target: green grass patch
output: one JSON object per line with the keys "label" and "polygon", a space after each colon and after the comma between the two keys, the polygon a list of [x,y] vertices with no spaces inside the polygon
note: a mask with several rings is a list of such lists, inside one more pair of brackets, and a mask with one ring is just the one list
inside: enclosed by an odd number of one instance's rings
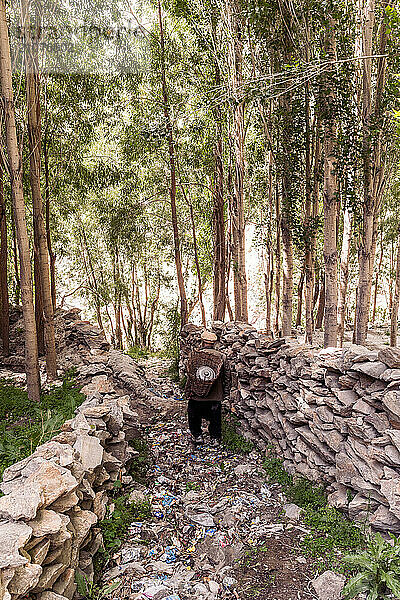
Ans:
{"label": "green grass patch", "polygon": [[330,569],[346,573],[350,572],[343,562],[343,553],[358,551],[365,546],[365,536],[362,530],[358,527],[343,514],[335,508],[328,506],[325,490],[322,486],[317,486],[303,477],[295,477],[286,472],[283,466],[283,461],[277,457],[271,452],[264,461],[264,466],[269,483],[276,483],[280,485],[288,500],[302,508],[304,525],[311,531],[302,538],[301,549],[305,555],[315,560],[315,567],[318,572]]}
{"label": "green grass patch", "polygon": [[114,499],[113,506],[113,512],[109,507],[109,512],[105,519],[102,520],[99,525],[103,535],[103,547],[99,550],[97,558],[97,567],[101,568],[111,559],[113,555],[121,546],[127,531],[133,521],[144,521],[151,518],[151,503],[147,501],[139,503],[134,503],[129,500],[129,495],[122,495]]}
{"label": "green grass patch", "polygon": [[130,446],[140,454],[134,456],[129,469],[129,475],[132,476],[135,481],[144,485],[148,484],[149,475],[152,465],[152,459],[148,443],[146,437],[141,437],[129,441]]}
{"label": "green grass patch", "polygon": [[36,447],[48,441],[59,432],[63,423],[74,416],[74,411],[83,401],[85,397],[80,393],[80,389],[76,384],[74,372],[70,371],[65,375],[61,387],[51,387],[49,391],[43,394],[40,403],[36,403],[29,400],[27,393],[6,380],[0,380],[0,479],[5,469],[12,464],[21,460],[30,455]]}
{"label": "green grass patch", "polygon": [[254,449],[254,445],[251,441],[247,440],[238,432],[239,424],[238,420],[232,415],[227,414],[223,416],[222,425],[222,441],[225,447],[230,451],[243,454],[248,454]]}
{"label": "green grass patch", "polygon": [[140,346],[134,346],[130,348],[125,352],[125,353],[135,360],[141,360],[146,359],[152,356],[156,356],[158,354],[154,352],[153,352],[148,348],[144,348]]}

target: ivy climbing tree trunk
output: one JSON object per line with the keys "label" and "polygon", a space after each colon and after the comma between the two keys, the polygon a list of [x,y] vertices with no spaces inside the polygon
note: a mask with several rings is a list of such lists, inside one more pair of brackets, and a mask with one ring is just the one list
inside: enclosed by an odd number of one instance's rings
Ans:
{"label": "ivy climbing tree trunk", "polygon": [[3,182],[3,166],[0,162],[0,307],[1,311],[0,318],[0,334],[2,342],[2,352],[4,356],[9,356],[9,301],[8,278],[8,273],[7,269],[8,263],[8,245],[7,228],[6,205]]}
{"label": "ivy climbing tree trunk", "polygon": [[11,186],[20,263],[20,275],[25,336],[25,349],[27,388],[29,398],[34,401],[40,401],[40,385],[36,329],[32,285],[32,277],[29,245],[22,180],[22,160],[18,144],[16,128],[14,99],[12,85],[12,68],[6,12],[5,0],[0,0],[0,78],[5,121],[6,142],[11,180]]}
{"label": "ivy climbing tree trunk", "polygon": [[39,33],[37,27],[31,28],[29,12],[29,0],[22,0],[22,15],[24,27],[25,47],[25,64],[28,130],[30,157],[30,180],[33,204],[34,238],[36,264],[35,273],[38,277],[39,283],[35,279],[35,288],[39,287],[40,296],[43,312],[44,338],[45,345],[46,369],[48,377],[52,379],[57,377],[57,360],[55,342],[54,313],[50,279],[49,257],[43,211],[43,204],[41,192],[41,126],[40,93],[38,54]]}
{"label": "ivy climbing tree trunk", "polygon": [[163,20],[162,14],[161,3],[159,0],[158,5],[158,11],[160,38],[160,54],[162,91],[164,115],[168,138],[168,146],[170,170],[170,193],[171,215],[174,244],[174,253],[180,299],[180,310],[181,326],[184,326],[188,320],[188,305],[182,268],[182,264],[178,223],[176,201],[176,170],[175,149],[173,131],[170,113],[168,92],[166,78],[165,44]]}
{"label": "ivy climbing tree trunk", "polygon": [[[305,87],[305,184],[305,226],[306,231],[305,268],[305,342],[311,344],[313,340],[313,330],[314,326],[313,317],[313,307],[314,269],[315,241],[312,205],[312,177],[311,172],[312,170],[311,157],[310,107],[309,95],[310,93],[309,82],[306,82]],[[308,60],[308,52],[306,58]]]}

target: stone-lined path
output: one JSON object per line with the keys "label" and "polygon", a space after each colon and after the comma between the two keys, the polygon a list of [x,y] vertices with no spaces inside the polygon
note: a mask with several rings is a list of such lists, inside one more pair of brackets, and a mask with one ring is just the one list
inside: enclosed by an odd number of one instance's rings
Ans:
{"label": "stone-lined path", "polygon": [[215,449],[206,445],[195,451],[188,438],[184,401],[180,397],[179,390],[159,373],[166,365],[152,359],[147,366],[147,377],[157,395],[168,396],[168,419],[164,409],[147,432],[154,464],[154,475],[148,488],[138,485],[131,497],[138,499],[152,499],[152,522],[134,523],[130,529],[128,538],[116,558],[118,565],[107,573],[106,580],[121,578],[121,585],[113,597],[134,600],[153,598],[155,600],[213,600],[217,598],[295,600],[315,597],[310,590],[310,576],[307,563],[295,549],[299,538],[305,531],[297,521],[283,517],[284,499],[275,486],[267,486],[262,466],[262,458],[256,450],[246,456],[233,454],[221,448]]}

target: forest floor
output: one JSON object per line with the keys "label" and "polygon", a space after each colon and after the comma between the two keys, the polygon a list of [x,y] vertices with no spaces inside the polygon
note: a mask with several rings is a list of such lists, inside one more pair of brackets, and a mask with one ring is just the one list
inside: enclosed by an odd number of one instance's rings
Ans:
{"label": "forest floor", "polygon": [[156,396],[168,396],[168,413],[159,418],[153,417],[146,430],[151,465],[149,477],[145,484],[136,484],[130,500],[139,501],[151,500],[151,517],[131,524],[122,547],[113,557],[113,567],[105,573],[104,582],[120,580],[120,585],[114,593],[114,598],[135,600],[152,598],[156,600],[211,600],[222,598],[269,600],[299,600],[325,597],[315,593],[312,583],[317,576],[329,568],[329,564],[305,557],[301,549],[302,541],[311,532],[303,525],[298,507],[288,503],[278,484],[268,484],[261,454],[254,449],[247,454],[236,453],[223,447],[213,448],[207,443],[195,450],[189,439],[186,420],[186,408],[179,389],[165,375],[165,362],[153,358],[146,362],[146,375]]}

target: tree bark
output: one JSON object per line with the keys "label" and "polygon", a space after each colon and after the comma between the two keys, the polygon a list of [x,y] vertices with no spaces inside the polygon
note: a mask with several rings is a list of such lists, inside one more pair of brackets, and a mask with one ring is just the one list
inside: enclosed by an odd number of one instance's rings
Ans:
{"label": "tree bark", "polygon": [[48,149],[47,131],[45,131],[43,148],[44,158],[45,182],[45,196],[46,218],[46,231],[47,245],[49,254],[50,268],[51,290],[53,309],[54,311],[56,308],[56,268],[55,270],[56,256],[54,252],[53,253],[50,221],[50,181],[49,172]]}
{"label": "tree bark", "polygon": [[11,207],[11,216],[12,238],[12,243],[13,257],[14,269],[15,287],[14,292],[15,304],[18,306],[20,302],[21,292],[21,286],[19,272],[18,255],[16,233],[14,211],[13,204]]}
{"label": "tree bark", "polygon": [[[377,127],[382,111],[382,98],[385,84],[386,58],[386,47],[388,35],[384,17],[380,25],[379,38],[379,53],[381,57],[377,59],[377,72],[375,86],[375,95],[373,99],[372,58],[363,60],[362,81],[362,115],[363,137],[363,213],[361,241],[358,252],[359,274],[356,303],[355,327],[353,341],[357,344],[362,345],[366,343],[369,318],[373,271],[375,255],[377,230],[377,217],[379,206],[383,191],[381,184],[383,179],[384,163],[381,150],[381,142],[382,132],[372,133],[372,127]],[[366,0],[364,11],[360,16],[364,24],[362,35],[362,51],[365,56],[371,56],[373,51],[373,45],[375,18],[375,0]],[[384,7],[388,5],[388,1],[384,1]]]}
{"label": "tree bark", "polygon": [[113,267],[114,289],[114,303],[115,325],[115,333],[116,347],[119,351],[123,349],[123,341],[121,323],[122,312],[121,303],[121,285],[119,265],[119,258],[118,249],[116,246],[113,258]]}
{"label": "tree bark", "polygon": [[206,328],[207,324],[206,319],[205,309],[203,297],[203,287],[198,251],[196,230],[193,207],[192,203],[187,199],[186,193],[182,184],[181,185],[181,190],[187,204],[188,204],[190,213],[194,251],[194,255],[195,265],[198,282],[198,286],[199,300],[202,322],[203,326]]}
{"label": "tree bark", "polygon": [[345,327],[346,301],[347,297],[348,278],[349,272],[349,262],[351,241],[352,229],[352,217],[348,208],[344,211],[343,224],[343,235],[340,262],[340,284],[338,304],[338,329],[339,347],[343,346]]}
{"label": "tree bark", "polygon": [[305,154],[305,213],[306,231],[305,270],[305,342],[311,344],[313,340],[313,300],[314,278],[314,256],[315,236],[311,230],[312,222],[312,192],[311,169],[311,147],[310,120],[309,83],[307,82],[305,86],[305,121],[306,125]]}
{"label": "tree bark", "polygon": [[33,265],[34,283],[35,315],[36,327],[37,335],[38,353],[40,357],[45,356],[44,318],[41,285],[41,272],[39,264],[38,247],[38,239],[37,230],[34,223]]}
{"label": "tree bark", "polygon": [[292,332],[293,294],[293,239],[291,229],[287,215],[283,214],[281,218],[282,245],[283,263],[282,268],[283,278],[282,301],[282,332],[283,336],[290,336]]}
{"label": "tree bark", "polygon": [[[283,286],[282,284],[282,332],[283,336],[290,336],[292,332],[293,308],[293,244],[292,221],[293,214],[292,191],[292,177],[289,158],[290,158],[292,135],[292,107],[290,98],[286,95],[281,97],[280,103],[283,122],[281,138],[281,152],[282,156],[281,163],[281,193],[282,197],[281,208],[282,261]],[[285,62],[289,62],[291,58],[291,54],[288,50],[285,57]]]}
{"label": "tree bark", "polygon": [[2,164],[0,164],[0,303],[1,313],[0,334],[2,341],[2,352],[4,356],[9,356],[9,301],[8,278],[8,247],[7,228],[6,205],[3,183],[3,173]]}
{"label": "tree bark", "polygon": [[384,252],[383,234],[383,230],[381,231],[380,250],[380,256],[377,269],[376,268],[376,273],[374,285],[374,297],[373,301],[372,320],[372,324],[374,324],[376,319],[377,299],[378,292],[379,286],[379,275],[380,277],[383,262]]}
{"label": "tree bark", "polygon": [[321,329],[322,327],[324,317],[325,307],[325,300],[326,296],[325,291],[325,274],[323,273],[321,274],[322,282],[320,286],[319,299],[317,312],[316,317],[315,325],[316,329]]}
{"label": "tree bark", "polygon": [[174,244],[174,253],[178,284],[180,299],[180,308],[181,328],[188,322],[188,306],[182,267],[179,232],[177,215],[176,198],[176,170],[175,149],[173,131],[170,115],[169,102],[166,78],[165,49],[164,32],[161,3],[159,0],[158,5],[158,10],[160,37],[160,46],[161,76],[164,116],[168,135],[168,145],[170,169],[170,194],[171,214]]}
{"label": "tree bark", "polygon": [[278,186],[276,186],[275,199],[276,230],[276,238],[275,261],[276,266],[275,277],[275,307],[274,312],[275,316],[274,325],[274,332],[277,337],[279,335],[280,327],[279,321],[280,313],[281,285],[281,226],[280,199]]}
{"label": "tree bark", "polygon": [[[325,114],[324,149],[324,252],[325,274],[325,302],[324,325],[324,347],[336,347],[338,330],[337,309],[338,297],[337,274],[337,230],[338,186],[336,174],[336,116],[332,110],[335,100],[332,82],[328,79],[327,84],[328,88],[325,92]],[[327,27],[325,45],[327,57],[332,61],[336,59],[335,28],[335,20],[330,16]]]}
{"label": "tree bark", "polygon": [[397,253],[396,268],[395,291],[393,297],[392,307],[391,312],[391,323],[390,340],[390,344],[393,348],[397,346],[398,319],[400,295],[400,231],[399,229],[398,236]]}
{"label": "tree bark", "polygon": [[0,0],[0,77],[5,119],[6,143],[11,179],[11,185],[20,262],[20,273],[23,313],[25,332],[25,351],[27,386],[28,397],[34,401],[40,401],[40,385],[37,344],[35,318],[33,301],[31,265],[22,180],[22,161],[18,145],[15,116],[15,110],[12,83],[12,68],[5,3],[5,0]]}
{"label": "tree bark", "polygon": [[298,301],[297,302],[296,328],[297,327],[301,326],[302,310],[303,294],[305,275],[305,268],[303,268],[298,285],[297,294]]}
{"label": "tree bark", "polygon": [[[213,321],[224,321],[226,308],[226,254],[224,200],[224,181],[223,158],[222,131],[222,117],[220,108],[215,109],[216,133],[216,139],[214,145],[214,178],[213,201],[213,227],[214,237],[213,260]],[[219,85],[219,68],[217,64],[216,69],[216,84]]]}
{"label": "tree bark", "polygon": [[[31,28],[29,13],[29,0],[22,0],[22,15],[24,27],[25,47],[25,63],[28,130],[30,157],[30,177],[33,205],[35,256],[37,260],[37,269],[34,273],[39,275],[41,301],[43,308],[43,318],[47,377],[52,379],[57,377],[57,359],[55,343],[54,313],[50,280],[49,258],[43,212],[43,205],[40,182],[41,166],[41,127],[39,70],[38,59],[38,42],[39,36],[36,30]],[[32,30],[35,36],[32,40]],[[35,289],[38,282],[35,281]]]}
{"label": "tree bark", "polygon": [[234,100],[233,113],[233,138],[235,171],[234,180],[234,190],[231,213],[232,225],[232,249],[234,284],[235,316],[236,321],[248,322],[247,284],[245,242],[244,193],[245,163],[244,141],[245,137],[245,109],[244,102],[241,98],[241,89],[243,82],[243,59],[242,26],[240,20],[240,8],[238,0],[228,0],[227,4],[229,35],[229,43],[228,50],[231,74],[231,87]]}

